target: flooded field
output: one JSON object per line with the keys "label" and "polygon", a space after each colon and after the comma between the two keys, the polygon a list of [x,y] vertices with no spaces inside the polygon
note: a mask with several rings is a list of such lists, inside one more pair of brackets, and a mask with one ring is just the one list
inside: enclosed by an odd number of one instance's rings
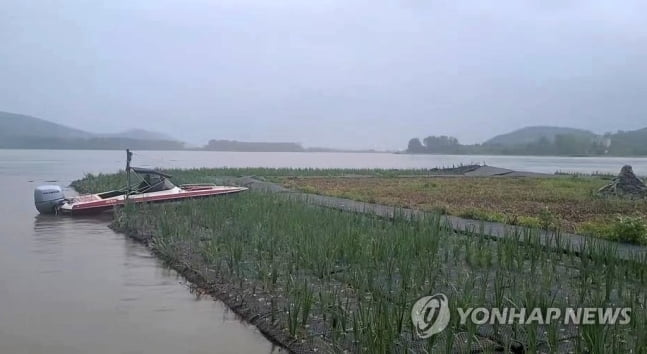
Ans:
{"label": "flooded field", "polygon": [[[0,307],[0,353],[253,353],[279,351],[253,327],[243,323],[221,303],[208,298],[197,298],[190,292],[185,280],[159,262],[146,248],[107,228],[111,217],[78,219],[38,216],[33,204],[33,188],[44,183],[65,186],[87,173],[114,172],[124,166],[124,151],[48,151],[0,150],[0,192],[3,197],[0,202]],[[567,171],[590,172],[615,172],[625,163],[633,164],[637,174],[647,175],[647,159],[502,157],[468,156],[418,156],[382,154],[225,153],[185,152],[136,152],[133,164],[148,167],[261,167],[380,168],[427,168],[474,162],[541,172]]]}

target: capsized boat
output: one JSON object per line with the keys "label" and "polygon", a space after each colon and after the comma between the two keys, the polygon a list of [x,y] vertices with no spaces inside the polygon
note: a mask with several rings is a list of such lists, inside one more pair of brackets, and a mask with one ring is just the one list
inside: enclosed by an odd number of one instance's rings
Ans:
{"label": "capsized boat", "polygon": [[[80,195],[76,197],[66,198],[60,186],[48,185],[37,187],[34,193],[36,209],[43,214],[67,214],[74,215],[99,213],[128,203],[167,202],[195,198],[200,198],[239,193],[249,188],[234,186],[219,186],[212,184],[185,184],[177,186],[171,182],[171,176],[160,171],[146,168],[130,167],[131,152],[128,152],[128,161],[126,170],[129,182],[126,188],[95,194]],[[139,183],[134,189],[130,184],[130,178],[131,172],[140,179]]]}

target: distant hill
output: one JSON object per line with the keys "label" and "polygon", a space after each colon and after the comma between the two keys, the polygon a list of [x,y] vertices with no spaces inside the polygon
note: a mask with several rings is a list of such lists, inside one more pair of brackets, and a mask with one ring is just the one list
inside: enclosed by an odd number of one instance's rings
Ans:
{"label": "distant hill", "polygon": [[113,134],[97,134],[66,126],[30,116],[0,111],[0,148],[31,149],[121,149],[130,148],[142,150],[175,150],[184,148],[184,144],[166,135],[143,130],[135,129]]}
{"label": "distant hill", "polygon": [[640,155],[644,156],[647,155],[647,128],[631,131],[620,131],[610,135],[606,135],[610,142],[609,149],[609,153],[615,155]]}
{"label": "distant hill", "polygon": [[0,111],[0,136],[14,136],[45,137],[66,139],[67,138],[89,138],[93,136],[91,133],[51,122],[30,116]]}
{"label": "distant hill", "polygon": [[565,156],[647,156],[647,128],[631,131],[621,131],[599,135],[589,131],[580,129],[543,126],[537,126],[524,128],[505,134],[497,136],[481,144],[462,145],[455,137],[441,136],[428,136],[423,139],[417,138],[410,138],[406,152],[414,154],[476,154],[499,155]]}
{"label": "distant hill", "polygon": [[597,135],[590,131],[572,128],[545,126],[532,126],[519,129],[509,133],[496,136],[483,143],[483,145],[495,145],[506,146],[523,145],[537,142],[544,137],[550,142],[554,142],[557,135],[571,135],[583,138],[587,138],[594,139]]}

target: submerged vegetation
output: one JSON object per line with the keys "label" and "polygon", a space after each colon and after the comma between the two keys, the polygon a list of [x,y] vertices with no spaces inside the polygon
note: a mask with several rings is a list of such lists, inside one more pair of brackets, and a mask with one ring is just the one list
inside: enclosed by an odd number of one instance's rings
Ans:
{"label": "submerged vegetation", "polygon": [[[516,352],[641,353],[647,346],[647,268],[645,259],[617,260],[614,251],[591,242],[565,252],[548,251],[540,245],[534,232],[511,234],[499,241],[494,241],[480,233],[456,234],[444,225],[438,216],[388,219],[318,207],[281,195],[250,192],[235,196],[217,199],[194,200],[180,203],[128,207],[117,212],[114,227],[131,234],[149,237],[152,248],[171,263],[182,264],[206,279],[226,279],[232,288],[241,291],[237,298],[241,305],[253,308],[256,315],[249,320],[270,326],[307,348],[320,348],[324,350],[379,353],[396,352]],[[624,325],[564,325],[555,321],[548,325],[461,325],[454,315],[446,330],[428,340],[420,340],[415,336],[410,317],[411,306],[419,297],[443,292],[449,297],[450,311],[455,315],[457,307],[488,307],[541,308],[543,312],[549,307],[631,307],[631,323]]]}

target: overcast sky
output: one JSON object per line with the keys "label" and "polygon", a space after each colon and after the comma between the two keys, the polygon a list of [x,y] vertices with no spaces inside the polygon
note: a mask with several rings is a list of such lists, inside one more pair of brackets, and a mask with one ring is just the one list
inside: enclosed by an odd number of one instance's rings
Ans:
{"label": "overcast sky", "polygon": [[95,132],[110,132],[133,128],[144,128],[166,133],[188,142],[203,143],[212,138],[263,141],[296,141],[308,146],[404,149],[409,138],[431,135],[451,135],[466,143],[480,142],[494,135],[529,125],[554,125],[587,128],[599,133],[647,127],[647,1],[543,0],[531,1],[335,0],[224,0],[183,1],[147,0],[71,1],[1,0],[0,5],[0,110],[27,114]]}

